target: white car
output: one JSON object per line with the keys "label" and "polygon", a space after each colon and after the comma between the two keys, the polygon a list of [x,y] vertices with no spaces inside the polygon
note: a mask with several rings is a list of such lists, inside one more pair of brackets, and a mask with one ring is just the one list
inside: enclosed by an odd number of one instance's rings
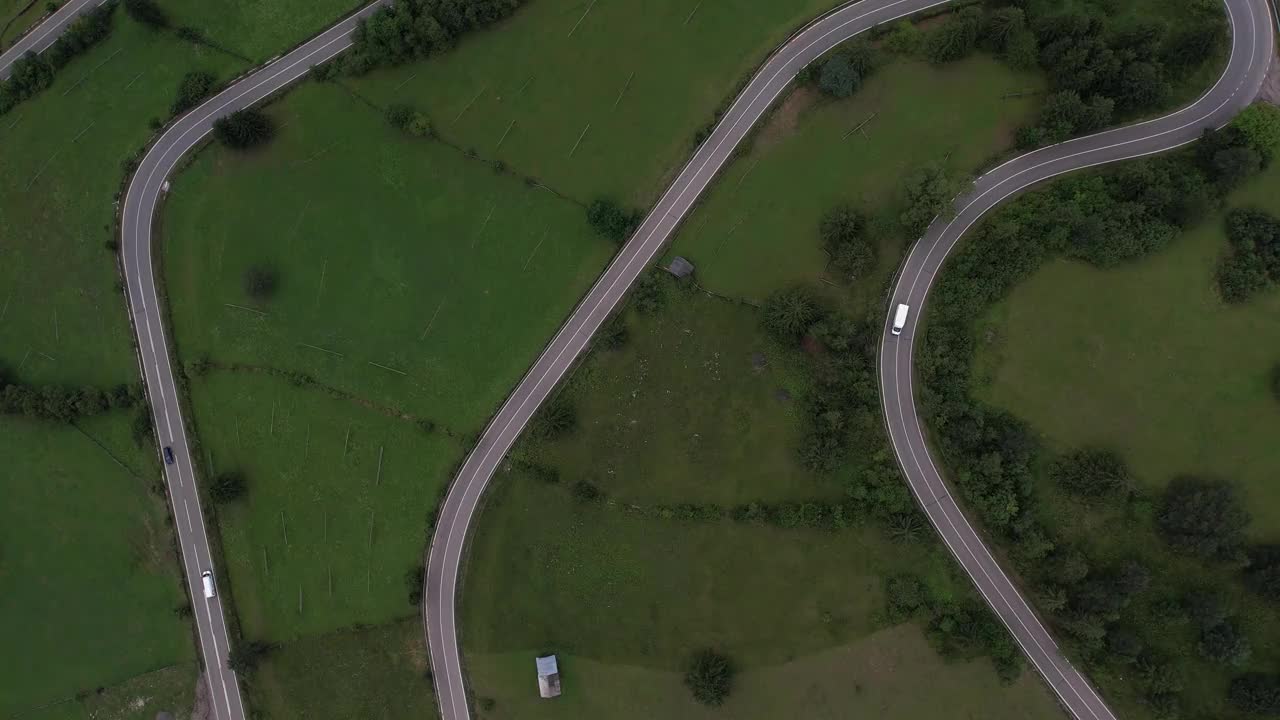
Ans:
{"label": "white car", "polygon": [[202,578],[204,594],[205,598],[208,599],[214,598],[216,594],[212,570],[206,570],[202,572]]}

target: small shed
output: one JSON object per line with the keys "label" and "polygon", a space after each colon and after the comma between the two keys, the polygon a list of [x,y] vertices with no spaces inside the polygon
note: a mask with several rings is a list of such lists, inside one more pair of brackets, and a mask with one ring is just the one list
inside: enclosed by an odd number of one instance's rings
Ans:
{"label": "small shed", "polygon": [[684,278],[692,275],[695,269],[693,264],[686,259],[680,256],[675,256],[666,269],[673,275],[678,278]]}
{"label": "small shed", "polygon": [[556,655],[547,655],[549,656],[535,658],[539,691],[541,698],[552,698],[561,695],[561,686]]}

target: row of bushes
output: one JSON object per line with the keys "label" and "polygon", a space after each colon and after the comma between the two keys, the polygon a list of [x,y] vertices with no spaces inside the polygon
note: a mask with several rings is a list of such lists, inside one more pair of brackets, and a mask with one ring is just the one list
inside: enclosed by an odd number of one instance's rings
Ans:
{"label": "row of bushes", "polygon": [[121,383],[108,391],[92,387],[71,387],[51,385],[36,387],[21,383],[0,367],[0,414],[18,415],[39,419],[69,422],[119,409],[131,408],[139,402],[139,390]]}
{"label": "row of bushes", "polygon": [[354,74],[362,74],[378,67],[397,65],[445,51],[451,48],[458,38],[470,31],[491,25],[511,15],[521,4],[521,0],[397,0],[360,22],[353,35],[353,47],[336,61],[338,69]]}
{"label": "row of bushes", "polygon": [[112,20],[116,4],[115,0],[110,0],[100,6],[84,13],[69,25],[52,45],[40,55],[29,52],[13,64],[10,77],[0,83],[0,115],[6,114],[19,103],[48,88],[52,83],[55,74],[75,57],[82,54],[108,36],[112,29]]}

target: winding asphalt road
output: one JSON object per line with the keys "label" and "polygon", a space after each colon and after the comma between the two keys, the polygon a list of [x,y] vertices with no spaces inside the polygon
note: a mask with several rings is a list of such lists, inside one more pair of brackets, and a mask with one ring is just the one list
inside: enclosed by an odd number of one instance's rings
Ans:
{"label": "winding asphalt road", "polygon": [[[1080,720],[1112,720],[1115,716],[1082,675],[1061,654],[1046,629],[999,566],[952,497],[930,457],[913,401],[911,353],[921,306],[940,265],[963,232],[986,210],[1030,185],[1063,172],[1166,150],[1196,139],[1203,128],[1222,124],[1255,97],[1271,57],[1271,27],[1266,0],[1225,0],[1231,19],[1233,46],[1229,66],[1213,89],[1191,106],[1167,117],[1032,152],[986,174],[959,203],[956,220],[935,224],[913,248],[892,298],[916,306],[907,329],[899,338],[886,333],[881,352],[882,388],[887,425],[900,465],[938,532],[1069,712]],[[632,237],[555,336],[486,429],[448,492],[429,551],[424,616],[440,709],[444,720],[467,720],[470,715],[458,644],[456,605],[459,571],[471,522],[488,481],[533,414],[575,362],[639,274],[644,271],[735,149],[801,69],[841,42],[876,25],[942,3],[931,0],[861,0],[826,15],[795,34],[767,60]]]}
{"label": "winding asphalt road", "polygon": [[[1046,681],[1073,715],[1081,720],[1110,720],[1115,717],[1083,676],[1069,663],[1012,580],[1006,575],[954,498],[935,462],[914,400],[913,351],[928,293],[948,255],[969,228],[996,205],[1034,184],[1071,171],[1161,152],[1195,141],[1205,129],[1220,127],[1256,98],[1274,54],[1270,6],[1263,0],[1226,0],[1233,41],[1228,67],[1213,87],[1190,106],[1168,116],[1047,147],[1013,159],[977,179],[972,190],[955,200],[955,216],[948,220],[937,219],[912,248],[893,291],[879,353],[882,401],[886,425],[899,463],[915,495],[945,543]],[[905,327],[899,337],[887,332],[892,321],[892,312],[900,302],[912,307]]]}
{"label": "winding asphalt road", "polygon": [[106,2],[108,0],[69,0],[53,14],[16,41],[12,46],[0,54],[0,80],[7,78],[10,74],[13,63],[29,52],[40,53],[49,47],[72,21],[82,13]]}
{"label": "winding asphalt road", "polygon": [[[1201,128],[1220,125],[1255,96],[1272,53],[1270,24],[1264,0],[1226,0],[1234,33],[1230,65],[1216,86],[1192,106],[1165,118],[1047,148],[1013,160],[979,179],[973,192],[959,199],[956,219],[934,225],[912,250],[892,299],[914,305],[912,317],[900,338],[887,335],[880,353],[885,412],[893,445],[912,488],[947,544],[1070,712],[1082,720],[1110,720],[1114,716],[1085,680],[1063,659],[1046,630],[992,557],[951,496],[932,461],[913,403],[911,355],[920,310],[939,266],[964,231],[993,205],[1038,181],[1070,170],[1161,151],[1196,139]],[[949,0],[863,0],[840,7],[797,32],[768,59],[629,241],[578,306],[488,426],[448,492],[429,551],[423,614],[441,712],[446,720],[470,718],[457,640],[456,603],[458,575],[470,522],[490,477],[534,412],[571,367],[589,341],[752,128],[801,69],[838,44],[874,26]],[[225,663],[231,649],[220,597],[205,601],[199,573],[213,566],[179,396],[163,326],[164,308],[157,292],[151,229],[169,177],[185,155],[204,140],[216,119],[259,102],[346,49],[356,23],[386,1],[380,0],[360,10],[291,52],[243,78],[172,124],[148,150],[129,184],[122,212],[122,261],[141,365],[161,444],[172,447],[176,459],[165,471],[210,690],[214,718],[232,720],[245,718],[238,682]],[[72,0],[0,58],[0,77],[23,52],[44,50],[75,15],[102,0]]]}

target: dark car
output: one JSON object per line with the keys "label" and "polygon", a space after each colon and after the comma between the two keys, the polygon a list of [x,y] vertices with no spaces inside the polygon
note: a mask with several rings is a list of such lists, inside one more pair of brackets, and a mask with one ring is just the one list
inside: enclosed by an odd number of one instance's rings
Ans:
{"label": "dark car", "polygon": [[175,461],[173,452],[171,446],[165,446],[163,449],[164,462],[168,465],[173,465]]}

